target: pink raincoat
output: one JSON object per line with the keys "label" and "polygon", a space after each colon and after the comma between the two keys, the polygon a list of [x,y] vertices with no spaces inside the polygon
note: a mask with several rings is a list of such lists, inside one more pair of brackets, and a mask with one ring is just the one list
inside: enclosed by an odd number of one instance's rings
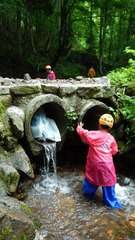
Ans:
{"label": "pink raincoat", "polygon": [[55,80],[56,78],[55,73],[52,71],[51,71],[47,73],[47,79],[50,80]]}
{"label": "pink raincoat", "polygon": [[81,138],[89,145],[89,149],[87,157],[86,169],[85,173],[87,180],[91,183],[95,185],[102,186],[112,186],[116,184],[116,178],[115,167],[114,167],[112,155],[116,154],[118,150],[116,142],[114,138],[110,133],[99,130],[95,131],[91,131],[85,130],[81,127],[77,127],[77,131]]}

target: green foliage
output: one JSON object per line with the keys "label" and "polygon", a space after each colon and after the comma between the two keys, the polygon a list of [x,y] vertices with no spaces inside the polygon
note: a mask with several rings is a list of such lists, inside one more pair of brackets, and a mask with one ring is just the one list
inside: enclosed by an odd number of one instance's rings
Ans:
{"label": "green foliage", "polygon": [[65,114],[65,115],[67,118],[68,119],[67,128],[70,132],[73,132],[75,129],[76,121],[78,118],[79,114],[78,114],[73,110],[69,110],[71,111],[67,111]]}
{"label": "green foliage", "polygon": [[21,203],[21,207],[31,216],[33,216],[33,214],[29,207],[25,204],[23,203]]}
{"label": "green foliage", "polygon": [[[112,71],[108,76],[110,79],[112,84],[116,86],[116,96],[118,107],[118,109],[116,109],[110,108],[116,119],[116,123],[117,122],[122,118],[125,124],[125,137],[128,144],[131,144],[135,139],[135,97],[129,96],[126,93],[125,95],[126,89],[131,82],[135,82],[135,60],[131,59],[129,61],[129,66],[128,66],[125,68],[117,69],[116,71]],[[135,55],[135,50],[127,49],[126,48],[126,53]]]}
{"label": "green foliage", "polygon": [[16,236],[13,236],[12,240],[27,240],[26,236],[27,235],[23,234],[23,239],[21,238],[16,238]]}
{"label": "green foliage", "polygon": [[64,75],[64,78],[75,78],[77,76],[86,76],[87,72],[87,68],[78,63],[73,63],[65,60],[61,60],[57,65],[55,69],[54,69],[57,77],[58,76],[63,77]]}
{"label": "green foliage", "polygon": [[42,225],[39,219],[38,218],[37,216],[36,218],[30,209],[26,204],[22,203],[21,206],[26,212],[30,217],[32,220],[37,230],[38,229],[42,226],[40,225]]}
{"label": "green foliage", "polygon": [[[4,240],[9,239],[10,233],[12,233],[12,231],[13,231],[11,227],[6,227],[6,228],[1,230],[0,235],[0,240]],[[18,238],[14,235],[11,240],[28,240],[27,239],[25,234],[23,234],[23,239],[22,238]]]}
{"label": "green foliage", "polygon": [[0,240],[6,240],[9,235],[12,231],[13,230],[9,227],[5,227],[7,228],[1,230],[0,235]]}
{"label": "green foliage", "polygon": [[[53,63],[53,67],[56,67],[57,77],[63,77],[67,78],[76,76],[80,73],[86,73],[85,66],[89,68],[92,63],[93,66],[94,59],[98,59],[94,67],[98,73],[99,71],[99,59],[104,58],[105,69],[110,69],[110,66],[114,68],[124,66],[127,62],[127,57],[128,49],[124,52],[125,47],[129,46],[135,49],[134,33],[135,17],[134,19],[135,3],[133,0],[126,1],[124,0],[103,0],[92,1],[76,0],[50,0],[46,1],[24,0],[0,0],[0,7],[1,14],[0,19],[0,35],[1,33],[0,43],[1,49],[0,56],[2,60],[0,67],[1,72],[5,71],[3,67],[7,66],[6,71],[3,75],[8,75],[8,71],[13,77],[13,74],[17,76],[18,72],[22,75],[24,68],[28,71],[41,73],[43,64],[44,65]],[[71,56],[75,51],[86,53],[87,52],[91,57],[91,61],[87,62],[84,56],[83,63],[79,62],[77,67]],[[67,60],[67,65],[62,61],[66,62],[65,57]],[[12,71],[14,65],[15,72]],[[57,71],[57,70],[62,69],[62,71]]]}
{"label": "green foliage", "polygon": [[0,116],[4,113],[5,109],[5,108],[2,101],[0,101]]}

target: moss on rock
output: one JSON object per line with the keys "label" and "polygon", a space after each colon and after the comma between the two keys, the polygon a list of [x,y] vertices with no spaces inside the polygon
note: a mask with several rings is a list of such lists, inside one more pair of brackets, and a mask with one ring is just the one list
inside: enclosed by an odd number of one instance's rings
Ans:
{"label": "moss on rock", "polygon": [[27,85],[25,85],[24,87],[24,85],[12,87],[10,90],[10,92],[14,95],[27,95],[31,94],[38,93],[41,91],[41,86],[38,84],[31,85],[33,84],[29,85],[31,84]]}
{"label": "moss on rock", "polygon": [[131,81],[133,82],[128,82],[128,87],[126,89],[126,94],[130,96],[135,96],[135,81]]}

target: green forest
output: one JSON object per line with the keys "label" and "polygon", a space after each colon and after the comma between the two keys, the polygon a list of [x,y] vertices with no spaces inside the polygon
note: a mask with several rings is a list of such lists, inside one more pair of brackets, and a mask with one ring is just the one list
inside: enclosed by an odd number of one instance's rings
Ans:
{"label": "green forest", "polygon": [[24,73],[28,72],[32,78],[36,77],[45,78],[45,65],[50,64],[54,70],[57,78],[73,78],[80,75],[87,78],[88,70],[92,65],[96,72],[96,76],[107,75],[110,79],[112,84],[116,86],[115,103],[115,108],[114,105],[109,109],[114,114],[117,127],[124,123],[124,138],[129,146],[135,137],[135,115],[134,111],[135,107],[135,45],[135,1],[131,0],[91,0],[87,1],[83,0],[38,0],[0,0],[0,9],[1,13],[0,18],[0,43],[1,47],[0,56],[0,75],[3,77],[23,77]]}
{"label": "green forest", "polygon": [[135,18],[134,14],[135,8],[135,1],[131,0],[91,0],[87,1],[83,0],[38,0],[40,1],[32,0],[1,0],[0,3],[0,43],[1,47],[0,58],[0,70],[2,76],[21,77],[23,73],[28,72],[34,77],[38,76],[43,77],[44,75],[44,67],[47,63],[51,65],[56,73],[57,78],[65,78],[74,77],[78,75],[87,76],[88,70],[92,65],[96,71],[97,76],[104,75],[111,70],[128,64],[128,57],[124,51],[127,48],[135,49]]}

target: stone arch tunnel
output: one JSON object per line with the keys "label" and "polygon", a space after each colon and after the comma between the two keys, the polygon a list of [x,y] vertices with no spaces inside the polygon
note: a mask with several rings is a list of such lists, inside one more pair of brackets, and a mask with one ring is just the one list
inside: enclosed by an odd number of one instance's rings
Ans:
{"label": "stone arch tunnel", "polygon": [[88,78],[77,81],[72,79],[68,80],[63,80],[49,81],[41,79],[36,79],[27,81],[20,79],[16,82],[11,79],[8,79],[9,83],[9,87],[8,85],[0,87],[0,98],[5,100],[7,104],[7,108],[14,107],[19,110],[14,112],[14,115],[18,115],[18,112],[21,111],[23,116],[24,135],[26,138],[29,145],[31,151],[33,155],[41,155],[43,151],[41,144],[33,138],[30,128],[32,118],[36,111],[41,107],[43,107],[48,117],[52,118],[56,123],[59,129],[61,135],[62,141],[60,144],[58,142],[58,149],[60,149],[63,143],[66,138],[67,130],[67,120],[65,116],[66,112],[72,109],[79,115],[78,121],[84,121],[84,127],[90,130],[97,129],[98,127],[98,120],[100,115],[108,111],[108,106],[103,102],[108,102],[105,100],[111,99],[114,93],[114,88],[110,84],[109,78],[103,77],[100,78],[90,79]]}

